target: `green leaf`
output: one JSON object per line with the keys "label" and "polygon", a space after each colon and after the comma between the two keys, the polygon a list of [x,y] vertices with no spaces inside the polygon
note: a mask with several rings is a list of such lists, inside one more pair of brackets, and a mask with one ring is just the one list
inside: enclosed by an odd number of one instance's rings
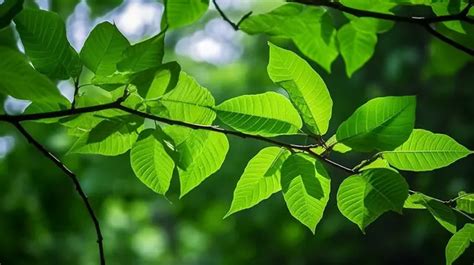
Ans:
{"label": "green leaf", "polygon": [[363,31],[369,33],[382,33],[386,32],[392,28],[394,24],[394,22],[385,20],[367,17],[358,17],[345,13],[344,15],[350,18],[350,22],[354,28],[358,31]]}
{"label": "green leaf", "polygon": [[375,168],[385,168],[396,171],[395,169],[391,168],[388,162],[384,159],[379,157],[380,158],[377,158],[373,161],[367,165],[359,169],[359,171],[362,171]]}
{"label": "green leaf", "polygon": [[340,0],[340,3],[344,5],[344,6],[351,7],[357,9],[369,11],[379,12],[384,13],[391,14],[390,10],[398,4],[392,2],[394,2],[395,1],[379,0],[373,0],[369,1],[365,0]]}
{"label": "green leaf", "polygon": [[405,202],[404,208],[417,209],[427,209],[439,224],[441,225],[451,233],[455,233],[457,229],[456,224],[456,218],[452,209],[443,203],[433,198],[420,193],[416,193],[411,195]]}
{"label": "green leaf", "polygon": [[[142,83],[141,85],[146,87],[146,92],[142,92],[147,100],[151,100],[156,99],[175,88],[179,84],[180,76],[183,82],[188,82],[190,83],[195,82],[190,77],[181,76],[181,68],[177,62],[170,62],[160,66],[158,70],[154,74],[153,78],[149,78],[149,82]],[[140,89],[140,85],[137,85],[137,81],[136,79],[131,82],[138,86],[137,87],[139,91],[145,89]],[[179,85],[181,86],[184,84],[182,83]],[[184,79],[188,79],[187,81]]]}
{"label": "green leaf", "polygon": [[362,31],[352,23],[347,23],[338,31],[337,35],[338,43],[339,41],[340,52],[344,60],[346,67],[346,72],[349,77],[351,77],[353,73],[364,65],[372,56],[374,52],[377,41],[377,36],[375,32]]}
{"label": "green leaf", "polygon": [[338,143],[336,137],[336,135],[332,135],[326,142],[327,147],[328,146],[332,146],[332,150],[333,150],[339,153],[346,153],[351,151],[353,149],[341,143]]}
{"label": "green leaf", "polygon": [[219,133],[199,130],[190,133],[185,141],[178,145],[176,147],[180,155],[180,167],[178,168],[181,187],[180,199],[181,198],[201,183],[220,168],[225,158],[229,148],[229,144],[226,135]]}
{"label": "green leaf", "polygon": [[135,174],[144,184],[155,192],[164,195],[169,188],[175,164],[173,160],[167,152],[165,143],[160,138],[158,134],[149,128],[141,133],[137,141],[133,146],[130,153],[130,159],[132,168]]}
{"label": "green leaf", "polygon": [[401,170],[418,171],[429,171],[447,166],[456,161],[472,153],[472,152],[447,135],[433,133],[429,131],[421,129],[415,129],[406,142],[392,151],[388,151],[382,152],[382,156],[393,166]]}
{"label": "green leaf", "polygon": [[474,224],[467,223],[464,227],[454,234],[449,240],[445,250],[446,262],[447,265],[451,265],[454,261],[458,259],[470,245],[471,242],[474,242]]}
{"label": "green leaf", "polygon": [[460,210],[470,214],[474,214],[474,193],[470,193],[460,192],[459,195],[458,199],[456,201],[456,208]]}
{"label": "green leaf", "polygon": [[227,100],[216,107],[217,113],[220,120],[231,127],[242,132],[264,136],[274,136],[286,134],[295,134],[302,126],[302,121],[297,111],[292,105],[290,101],[282,95],[274,92],[267,92],[262,94],[252,95],[244,95]]}
{"label": "green leaf", "polygon": [[267,70],[272,81],[283,87],[288,93],[291,100],[298,110],[304,122],[315,135],[323,135],[327,132],[332,112],[332,107],[333,103],[328,90],[324,82],[317,72],[315,72],[307,62],[294,53],[269,43],[270,49],[270,58]]}
{"label": "green leaf", "polygon": [[30,100],[36,102],[44,102],[59,103],[67,106],[69,103],[60,93],[54,84],[46,77],[33,69],[26,59],[24,55],[12,49],[0,46],[0,92],[18,99]]}
{"label": "green leaf", "polygon": [[413,96],[402,96],[400,97],[383,97],[372,99],[360,107],[345,121],[339,127],[336,134],[337,141],[342,143],[352,148],[357,151],[368,152],[375,150],[392,150],[407,140],[413,130],[415,118],[416,98]]}
{"label": "green leaf", "polygon": [[213,109],[215,102],[213,97],[207,89],[199,85],[196,80],[185,73],[181,71],[176,87],[169,92],[148,103],[151,107],[151,111],[155,114],[167,117],[171,119],[185,121],[185,122],[208,125],[214,121],[216,114]]}
{"label": "green leaf", "polygon": [[140,42],[129,47],[125,49],[122,56],[122,60],[117,64],[117,68],[119,71],[135,73],[141,71],[155,67],[161,66],[164,53],[164,41],[166,29],[154,37],[147,40]]}
{"label": "green leaf", "polygon": [[[458,0],[453,1],[433,1],[430,5],[434,13],[438,16],[454,15],[458,14],[466,7],[467,3],[465,4]],[[474,27],[470,24],[459,19],[455,20],[445,21],[441,23],[451,30],[455,31],[462,34],[472,34],[474,31]]]}
{"label": "green leaf", "polygon": [[281,170],[281,183],[283,195],[288,208],[293,217],[309,228],[314,234],[317,225],[321,219],[325,208],[329,200],[330,188],[330,179],[328,174],[320,162],[304,154],[292,154],[284,163]]}
{"label": "green leaf", "polygon": [[236,212],[253,207],[262,201],[269,198],[273,194],[281,190],[281,186],[280,182],[281,176],[281,167],[290,154],[290,152],[284,148],[274,147],[267,147],[262,150],[250,160],[238,182],[234,192],[233,200],[230,208],[228,212],[224,217],[225,218]]}
{"label": "green leaf", "polygon": [[0,4],[0,29],[1,29],[9,25],[14,17],[23,9],[23,0],[4,0],[2,4]]}
{"label": "green leaf", "polygon": [[342,214],[351,221],[358,225],[363,233],[366,227],[378,218],[382,213],[392,210],[401,213],[403,205],[408,195],[408,185],[403,177],[396,172],[389,169],[383,169],[379,168],[366,170],[357,175],[353,175],[345,179],[340,186],[337,195],[337,205]]}
{"label": "green leaf", "polygon": [[122,0],[86,0],[88,8],[89,6],[91,13],[92,17],[97,17],[103,15],[113,9],[114,9],[119,6],[125,1]]}
{"label": "green leaf", "polygon": [[42,10],[24,9],[21,13],[16,16],[14,20],[23,45],[27,54],[36,70],[54,79],[67,79],[71,77],[77,77],[81,71],[82,65],[78,55],[68,42],[66,35],[66,31],[64,23],[58,14]]}
{"label": "green leaf", "polygon": [[416,193],[409,195],[408,198],[407,198],[404,203],[403,208],[410,209],[426,209],[426,207],[423,203],[422,197],[424,196],[423,194],[419,193]]}
{"label": "green leaf", "polygon": [[98,154],[108,156],[114,156],[122,154],[130,150],[137,139],[141,127],[143,123],[143,119],[129,115],[121,116],[109,118],[105,118],[91,130],[81,135],[76,141],[67,153]]}
{"label": "green leaf", "polygon": [[291,39],[301,52],[320,65],[327,71],[331,72],[331,65],[338,55],[338,51],[336,43],[336,30],[333,25],[332,20],[326,9],[317,7],[294,3],[288,3],[268,13],[264,14],[251,16],[243,21],[239,28],[249,34],[257,34],[264,33],[270,36],[281,37]]}
{"label": "green leaf", "polygon": [[122,58],[122,52],[130,46],[128,41],[115,26],[108,22],[103,22],[96,26],[91,32],[85,42],[80,54],[81,59],[88,68],[97,75],[102,75],[104,76],[112,74],[116,71],[116,65]]}
{"label": "green leaf", "polygon": [[167,22],[170,28],[176,28],[185,26],[190,24],[196,21],[204,15],[208,8],[209,4],[209,0],[165,0],[165,13]]}

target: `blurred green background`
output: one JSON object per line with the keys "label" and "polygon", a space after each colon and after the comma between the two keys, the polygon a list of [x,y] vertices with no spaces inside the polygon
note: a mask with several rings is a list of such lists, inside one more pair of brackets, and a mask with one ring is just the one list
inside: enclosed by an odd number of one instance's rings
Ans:
{"label": "blurred green background", "polygon": [[[222,169],[181,200],[178,200],[178,184],[175,180],[166,198],[153,193],[134,176],[130,168],[128,154],[116,157],[65,155],[71,141],[60,126],[29,123],[26,128],[76,172],[99,217],[104,235],[105,250],[108,264],[413,264],[444,264],[444,248],[450,236],[426,211],[405,210],[403,215],[388,212],[368,228],[365,235],[339,213],[335,203],[335,191],[347,173],[329,168],[333,182],[331,200],[314,235],[290,216],[281,194],[276,194],[252,209],[235,214],[223,220],[232,199],[233,190],[246,164],[264,145],[256,141],[230,138],[231,147]],[[416,94],[418,98],[416,127],[447,134],[470,148],[474,148],[474,74],[474,67],[467,56],[435,41],[419,27],[398,23],[389,33],[380,35],[374,58],[349,80],[345,74],[343,61],[338,57],[330,74],[313,64],[326,82],[334,100],[334,108],[330,133],[362,103],[375,96]],[[1,265],[20,264],[99,264],[94,228],[87,213],[67,176],[41,155],[8,125],[0,124],[0,261]],[[263,36],[248,36],[241,32],[235,32],[220,17],[212,6],[207,15],[196,24],[167,34],[165,61],[177,60],[184,69],[214,94],[217,102],[239,95],[280,89],[269,80],[266,71],[268,56],[267,38]],[[78,51],[92,27],[103,20],[113,21],[128,38],[135,42],[158,33],[163,6],[159,1],[135,0],[86,0],[42,0],[37,2],[41,8],[58,12],[67,22],[69,40]],[[454,198],[459,190],[473,191],[472,175],[474,164],[472,156],[443,169],[427,173],[404,173],[411,188],[444,199]],[[284,1],[219,0],[223,9],[235,20],[248,11],[267,12]],[[12,114],[22,109],[22,103],[10,98],[1,98],[6,111]],[[351,166],[366,157],[350,153],[344,156],[334,154],[334,158]],[[456,264],[473,264],[474,254],[471,247]],[[71,96],[71,83],[62,82],[58,85],[65,94]],[[272,39],[287,48],[293,46],[283,40]],[[334,13],[335,21],[343,19],[340,14]],[[458,216],[458,225],[467,221]],[[303,143],[305,139],[291,139]],[[8,28],[0,34],[8,34]]]}

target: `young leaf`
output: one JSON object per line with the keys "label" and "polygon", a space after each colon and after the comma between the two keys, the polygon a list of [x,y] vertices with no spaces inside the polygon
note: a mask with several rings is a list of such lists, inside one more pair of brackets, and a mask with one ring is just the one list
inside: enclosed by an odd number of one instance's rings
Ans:
{"label": "young leaf", "polygon": [[314,234],[317,225],[321,219],[325,208],[329,199],[330,189],[330,179],[328,174],[320,162],[304,154],[292,154],[284,163],[281,170],[281,183],[283,195],[288,208],[293,217],[309,228]]}
{"label": "young leaf", "polygon": [[386,151],[382,152],[382,156],[393,166],[401,170],[418,171],[428,171],[444,167],[472,153],[472,152],[447,135],[433,133],[429,131],[420,129],[415,129],[406,142],[392,151]]}
{"label": "young leaf", "polygon": [[351,221],[358,225],[360,229],[364,232],[366,227],[375,220],[382,214],[390,210],[401,213],[405,201],[408,196],[408,185],[403,177],[393,170],[379,168],[366,170],[357,175],[350,176],[343,181],[340,186],[337,195],[337,205],[342,214]]}
{"label": "young leaf", "polygon": [[137,139],[140,128],[143,123],[143,119],[128,115],[103,119],[98,125],[78,138],[71,148],[68,153],[97,154],[108,156],[116,156],[124,153],[130,149]]}
{"label": "young leaf", "polygon": [[165,13],[167,22],[170,28],[176,28],[188,25],[194,22],[203,16],[207,10],[209,4],[209,0],[165,0]]}
{"label": "young leaf", "polygon": [[449,240],[445,250],[446,262],[447,265],[451,265],[454,261],[458,259],[470,245],[471,242],[474,242],[474,224],[467,223],[464,227],[454,234]]}
{"label": "young leaf", "polygon": [[251,16],[242,22],[240,29],[250,34],[257,34],[264,33],[273,36],[291,39],[301,52],[316,62],[329,72],[331,71],[331,65],[338,55],[338,51],[336,43],[336,30],[333,25],[332,20],[326,9],[295,3],[288,3],[266,14]]}
{"label": "young leaf", "polygon": [[192,123],[208,125],[214,121],[216,114],[212,108],[215,106],[215,101],[211,93],[205,88],[199,85],[196,80],[185,73],[181,71],[176,87],[169,92],[153,101],[150,101],[149,104],[153,113],[173,119]]}
{"label": "young leaf", "polygon": [[342,143],[352,148],[357,151],[368,152],[375,150],[392,150],[407,140],[414,128],[416,100],[414,96],[402,96],[400,97],[383,97],[372,99],[360,107],[345,121],[339,127],[336,134],[337,141]]}
{"label": "young leaf", "polygon": [[372,56],[374,52],[375,46],[377,42],[377,36],[375,32],[362,31],[357,28],[351,23],[347,23],[339,30],[337,34],[337,38],[339,43],[340,52],[344,60],[346,67],[346,72],[349,77],[351,77],[353,73],[364,65]]}
{"label": "young leaf", "polygon": [[444,204],[426,195],[419,193],[415,193],[410,196],[405,203],[404,208],[419,209],[427,209],[439,224],[452,233],[455,233],[457,229],[456,224],[456,218],[451,208]]}
{"label": "young leaf", "polygon": [[288,93],[291,100],[298,110],[304,122],[315,135],[324,135],[327,131],[332,112],[332,107],[333,103],[328,90],[324,82],[317,72],[315,72],[307,62],[291,51],[279,47],[269,43],[270,49],[270,58],[267,70],[272,81],[283,87]]}
{"label": "young leaf", "polygon": [[123,51],[130,46],[128,41],[115,26],[108,22],[103,22],[96,26],[88,36],[80,53],[80,56],[85,66],[97,75],[106,76],[112,74],[116,71],[116,65],[122,58]]}
{"label": "young leaf", "polygon": [[202,131],[195,131],[186,135],[188,135],[187,139],[176,147],[180,157],[180,167],[178,168],[180,181],[180,198],[181,198],[218,170],[224,161],[229,148],[229,144],[227,138],[224,134],[214,132]]}
{"label": "young leaf", "polygon": [[14,18],[17,30],[26,52],[36,70],[54,79],[67,79],[71,77],[77,77],[81,71],[82,65],[78,55],[68,42],[66,35],[66,31],[64,23],[58,14],[49,11],[30,9],[25,9]]}
{"label": "young leaf", "polygon": [[33,69],[26,59],[24,55],[12,49],[0,46],[0,93],[2,93],[20,99],[30,100],[36,102],[44,102],[59,103],[67,106],[69,103],[60,93],[54,84],[46,77]]}
{"label": "young leaf", "polygon": [[117,68],[119,71],[136,73],[145,70],[156,67],[161,65],[164,54],[164,41],[166,29],[157,35],[147,40],[138,43],[126,48],[123,53],[122,58],[117,64]]}
{"label": "young leaf", "polygon": [[245,95],[230,99],[222,103],[215,108],[217,112],[219,119],[231,127],[242,132],[266,136],[275,136],[285,134],[295,134],[302,126],[302,122],[298,113],[289,100],[282,95],[274,92],[267,92],[256,95]]}
{"label": "young leaf", "polygon": [[474,193],[470,193],[461,192],[459,193],[459,197],[456,201],[456,208],[469,214],[474,214]]}
{"label": "young leaf", "polygon": [[148,187],[157,193],[161,194],[165,194],[169,188],[175,164],[173,160],[166,151],[166,145],[160,138],[158,134],[151,129],[149,129],[142,132],[138,140],[131,149],[130,158],[132,168],[136,176]]}
{"label": "young leaf", "polygon": [[230,209],[224,218],[225,218],[236,212],[253,207],[262,201],[269,198],[272,194],[281,190],[280,178],[281,176],[281,167],[290,154],[289,150],[277,147],[267,147],[262,150],[250,160],[238,182],[234,192],[233,200]]}

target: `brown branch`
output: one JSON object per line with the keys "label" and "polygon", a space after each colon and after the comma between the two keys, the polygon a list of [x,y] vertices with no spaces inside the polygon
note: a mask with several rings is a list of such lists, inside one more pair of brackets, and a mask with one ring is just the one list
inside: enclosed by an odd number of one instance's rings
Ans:
{"label": "brown branch", "polygon": [[95,229],[97,237],[97,241],[99,249],[99,256],[101,265],[105,265],[105,258],[103,244],[103,238],[98,220],[90,203],[86,194],[82,188],[78,180],[76,175],[53,154],[49,151],[29,134],[22,125],[18,122],[11,122],[17,129],[27,140],[31,144],[46,157],[49,159],[69,177],[73,183],[87,210],[89,215],[93,222]]}

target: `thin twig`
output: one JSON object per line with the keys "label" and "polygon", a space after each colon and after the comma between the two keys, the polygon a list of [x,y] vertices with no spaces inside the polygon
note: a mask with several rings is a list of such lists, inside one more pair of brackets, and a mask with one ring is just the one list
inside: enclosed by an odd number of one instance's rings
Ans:
{"label": "thin twig", "polygon": [[398,22],[402,22],[425,25],[435,23],[452,21],[456,21],[460,20],[474,25],[474,19],[467,16],[472,5],[473,4],[469,4],[462,10],[459,13],[455,14],[436,16],[425,17],[421,16],[403,16],[391,14],[375,12],[373,11],[358,9],[346,6],[339,2],[326,1],[318,0],[296,0],[296,2],[308,5],[321,6],[327,7],[341,11],[359,17],[369,17]]}
{"label": "thin twig", "polygon": [[76,102],[80,87],[79,81],[80,83],[80,77],[82,70],[82,68],[78,75],[74,80],[74,90],[73,99],[71,105],[71,109],[75,109],[76,105]]}
{"label": "thin twig", "polygon": [[243,21],[249,17],[252,13],[253,12],[249,12],[244,15],[237,23],[235,23],[227,17],[227,16],[217,3],[217,1],[215,0],[213,0],[213,3],[216,9],[222,18],[224,20],[236,31],[238,31],[240,26]]}
{"label": "thin twig", "polygon": [[[217,126],[196,124],[166,118],[143,112],[121,105],[126,98],[127,94],[126,94],[114,102],[94,106],[65,110],[33,114],[25,114],[12,116],[10,115],[0,115],[0,120],[14,124],[22,134],[40,150],[52,160],[72,178],[76,185],[79,185],[74,174],[64,166],[61,162],[38,143],[20,126],[19,122],[23,121],[36,120],[69,116],[100,111],[110,109],[117,109],[128,113],[134,115],[171,125],[176,125],[198,130],[205,130],[245,138],[253,139],[257,140],[288,149],[292,152],[299,151],[305,152],[319,160],[322,161],[351,175],[358,174],[360,167],[352,169],[332,160],[325,156],[315,153],[312,148],[318,147],[314,144],[301,145],[288,143],[258,135],[249,134],[238,131],[228,130]],[[442,200],[429,196],[433,199],[446,205],[467,217],[472,218],[461,211],[452,206],[452,201],[458,199],[459,197],[449,200]],[[92,210],[83,191],[81,196],[90,210]],[[98,237],[101,239],[98,222],[95,230],[99,229]],[[420,193],[417,191],[409,190],[410,194]],[[103,252],[101,243],[100,244],[101,252]],[[94,215],[93,219],[97,220]]]}
{"label": "thin twig", "polygon": [[426,31],[433,35],[433,36],[446,43],[457,49],[458,49],[472,56],[474,56],[474,50],[467,47],[451,39],[437,31],[433,26],[434,25],[427,24],[429,25],[425,25],[425,27]]}
{"label": "thin twig", "polygon": [[470,24],[474,24],[474,19],[467,16],[473,5],[473,2],[468,3],[465,8],[456,14],[429,17],[409,16],[403,16],[391,14],[381,13],[365,10],[358,9],[346,6],[339,2],[334,2],[326,0],[295,0],[294,2],[310,5],[327,7],[359,17],[368,17],[392,21],[399,22],[409,23],[421,26],[429,33],[435,37],[457,49],[458,49],[474,57],[474,50],[471,49],[449,38],[435,30],[431,25],[435,23],[453,21],[462,21]]}
{"label": "thin twig", "polygon": [[103,237],[101,231],[99,222],[90,203],[86,194],[82,188],[75,174],[53,154],[50,152],[42,145],[32,137],[19,122],[11,122],[17,129],[27,140],[31,144],[46,157],[49,159],[69,177],[73,183],[87,210],[89,215],[93,222],[95,229],[97,237],[97,241],[99,248],[99,256],[101,265],[105,265],[105,258],[103,244]]}
{"label": "thin twig", "polygon": [[451,207],[452,209],[465,217],[471,221],[474,221],[474,217],[473,217],[466,213],[454,207]]}

